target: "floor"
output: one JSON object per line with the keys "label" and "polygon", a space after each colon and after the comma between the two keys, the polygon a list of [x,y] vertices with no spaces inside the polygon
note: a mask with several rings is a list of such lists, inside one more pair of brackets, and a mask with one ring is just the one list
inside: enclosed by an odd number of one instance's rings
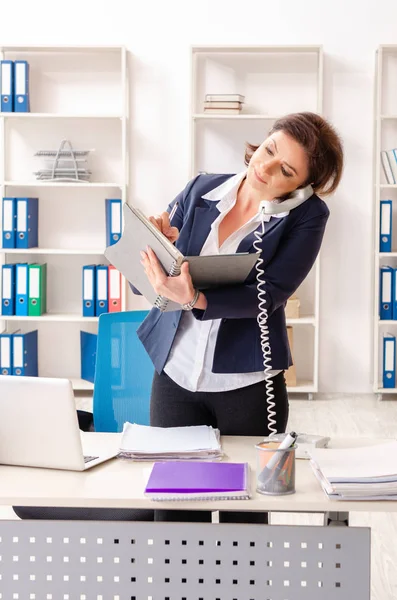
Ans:
{"label": "floor", "polygon": [[[301,432],[343,437],[369,437],[392,438],[397,436],[397,401],[379,401],[371,395],[362,396],[356,395],[341,395],[309,401],[305,400],[293,400],[290,404],[290,412],[289,429]],[[372,530],[372,589],[371,600],[395,600],[397,596],[397,513],[370,514],[366,513],[351,513],[351,524],[357,526],[370,526]],[[273,513],[271,519],[272,523],[311,524],[322,524],[322,515],[289,514],[282,515]],[[10,507],[0,507],[0,519],[16,518]],[[86,398],[77,398],[77,408],[90,410],[90,400]]]}

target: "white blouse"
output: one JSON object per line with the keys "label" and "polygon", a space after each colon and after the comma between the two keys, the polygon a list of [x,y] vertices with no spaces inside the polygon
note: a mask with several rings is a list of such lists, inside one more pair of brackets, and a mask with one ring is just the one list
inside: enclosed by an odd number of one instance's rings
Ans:
{"label": "white blouse", "polygon": [[[265,379],[264,371],[245,373],[213,373],[212,368],[216,341],[221,319],[201,321],[195,318],[191,312],[183,312],[173,344],[164,370],[169,377],[180,386],[190,391],[216,392],[237,389],[251,385]],[[258,213],[225,240],[219,248],[219,226],[225,216],[235,206],[238,188],[246,175],[245,171],[232,177],[218,187],[206,194],[203,198],[207,200],[219,201],[217,207],[220,213],[216,220],[212,223],[211,230],[199,255],[231,254],[235,253],[242,240],[259,227],[262,216]],[[278,214],[273,217],[266,216],[265,220],[287,216],[287,212]],[[275,376],[281,371],[271,371],[271,376]]]}

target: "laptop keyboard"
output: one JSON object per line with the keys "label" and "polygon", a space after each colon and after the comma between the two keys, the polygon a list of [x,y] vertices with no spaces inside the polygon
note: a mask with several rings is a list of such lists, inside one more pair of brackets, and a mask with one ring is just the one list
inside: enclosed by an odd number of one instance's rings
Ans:
{"label": "laptop keyboard", "polygon": [[96,456],[84,456],[84,462],[87,463],[93,461],[91,460],[95,460],[100,457]]}

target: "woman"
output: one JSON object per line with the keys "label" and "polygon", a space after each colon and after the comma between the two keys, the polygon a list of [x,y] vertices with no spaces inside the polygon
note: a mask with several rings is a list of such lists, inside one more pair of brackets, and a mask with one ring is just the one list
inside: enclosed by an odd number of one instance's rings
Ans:
{"label": "woman", "polygon": [[[200,175],[193,179],[171,204],[168,210],[177,202],[178,206],[170,225],[168,212],[150,220],[186,255],[217,254],[254,251],[255,231],[261,231],[260,202],[264,200],[282,202],[296,190],[311,185],[314,191],[310,198],[294,209],[268,218],[261,240],[270,344],[277,432],[285,432],[288,416],[288,399],[283,372],[291,365],[284,309],[287,300],[307,276],[319,252],[329,212],[326,203],[318,196],[334,193],[340,181],[343,167],[342,143],[332,126],[317,114],[306,112],[289,115],[276,121],[267,138],[259,147],[247,145],[245,156],[246,171],[235,175]],[[211,425],[219,428],[222,435],[247,435],[264,436],[269,433],[268,426],[265,381],[259,327],[257,321],[259,311],[256,269],[252,271],[244,284],[199,291],[195,290],[190,276],[188,263],[184,263],[179,277],[167,277],[152,251],[142,252],[142,260],[147,276],[156,292],[180,304],[182,311],[163,313],[153,309],[137,333],[156,366],[151,396],[151,424],[155,426]]]}

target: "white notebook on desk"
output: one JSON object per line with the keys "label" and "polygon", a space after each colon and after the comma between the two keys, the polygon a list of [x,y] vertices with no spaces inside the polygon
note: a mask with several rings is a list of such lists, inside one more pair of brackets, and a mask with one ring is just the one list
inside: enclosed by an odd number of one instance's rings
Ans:
{"label": "white notebook on desk", "polygon": [[106,248],[105,257],[151,304],[163,311],[174,311],[180,309],[180,305],[158,295],[154,291],[144,271],[141,261],[140,251],[145,251],[148,245],[155,252],[166,273],[172,276],[179,275],[182,263],[187,260],[194,285],[199,289],[204,289],[211,287],[243,283],[256,263],[257,257],[255,253],[245,253],[226,255],[202,256],[185,257],[139,210],[124,203],[123,209],[124,217],[124,229],[122,237],[117,243]]}

